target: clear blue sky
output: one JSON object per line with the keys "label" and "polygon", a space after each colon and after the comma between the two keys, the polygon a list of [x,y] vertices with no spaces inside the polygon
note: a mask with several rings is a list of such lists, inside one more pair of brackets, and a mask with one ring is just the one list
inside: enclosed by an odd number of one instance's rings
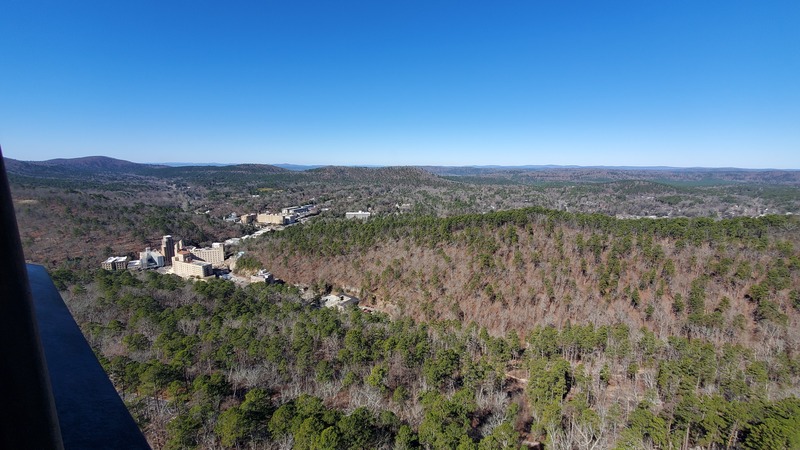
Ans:
{"label": "clear blue sky", "polygon": [[484,1],[232,1],[72,1],[4,0],[0,14],[0,142],[7,157],[27,160],[102,155],[142,162],[239,162],[317,164],[502,164],[653,165],[800,169],[800,1],[570,1],[566,0]]}

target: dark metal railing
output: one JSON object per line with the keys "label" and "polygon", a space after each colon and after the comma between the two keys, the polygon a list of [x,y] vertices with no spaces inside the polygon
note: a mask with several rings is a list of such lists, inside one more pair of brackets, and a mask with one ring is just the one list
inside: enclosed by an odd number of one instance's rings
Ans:
{"label": "dark metal railing", "polygon": [[59,449],[63,446],[43,350],[40,340],[28,278],[4,161],[0,149],[0,204],[2,215],[0,219],[0,392],[0,448],[26,448]]}
{"label": "dark metal railing", "polygon": [[26,265],[18,230],[5,164],[0,151],[0,449],[145,449],[149,446],[88,345],[45,269],[40,266]]}

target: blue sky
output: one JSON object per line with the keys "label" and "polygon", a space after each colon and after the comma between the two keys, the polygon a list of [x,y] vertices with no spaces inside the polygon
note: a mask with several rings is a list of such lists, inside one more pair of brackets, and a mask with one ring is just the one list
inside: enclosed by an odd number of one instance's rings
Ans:
{"label": "blue sky", "polygon": [[27,160],[104,155],[140,162],[233,162],[371,165],[439,164],[443,165],[522,164],[645,165],[770,168],[800,168],[800,1],[537,1],[260,1],[256,2],[150,1],[71,1],[5,0],[0,15],[0,140],[5,156]]}

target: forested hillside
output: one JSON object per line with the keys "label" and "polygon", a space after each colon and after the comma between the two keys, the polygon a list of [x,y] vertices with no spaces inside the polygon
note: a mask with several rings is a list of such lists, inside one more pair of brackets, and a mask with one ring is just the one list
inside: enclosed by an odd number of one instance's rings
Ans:
{"label": "forested hillside", "polygon": [[[484,336],[507,336],[510,348],[518,335],[529,343],[510,353],[522,359],[506,367],[513,380],[522,380],[528,424],[516,424],[516,432],[530,432],[533,440],[543,439],[555,448],[584,448],[599,437],[569,420],[578,420],[568,405],[582,398],[591,412],[607,419],[615,404],[622,407],[615,424],[644,427],[635,435],[601,433],[606,441],[597,448],[632,446],[725,448],[744,441],[747,448],[766,448],[745,440],[740,421],[726,415],[759,398],[795,402],[800,380],[798,319],[800,304],[800,261],[796,218],[786,216],[728,219],[651,219],[621,220],[599,215],[572,214],[537,208],[445,218],[421,217],[384,217],[364,223],[338,220],[320,221],[251,242],[249,250],[277,275],[291,282],[344,289],[395,318],[410,317],[421,323],[475,324],[473,330],[486,329]],[[719,417],[721,429],[709,430],[698,421]],[[577,379],[587,379],[593,386],[582,390]],[[558,389],[539,379],[564,382]],[[797,410],[784,416],[796,421]],[[549,394],[533,394],[539,387]],[[778,436],[790,439],[785,429]]]}
{"label": "forested hillside", "polygon": [[646,328],[635,330],[623,323],[607,325],[532,325],[524,335],[511,330],[504,336],[493,336],[474,322],[393,320],[382,314],[366,314],[354,308],[341,312],[304,303],[295,289],[258,283],[243,289],[222,280],[193,283],[153,272],[134,276],[130,272],[82,274],[64,270],[53,274],[78,322],[154,448],[220,448],[370,449],[374,448],[491,449],[541,445],[548,449],[599,448],[796,448],[800,443],[800,403],[795,394],[800,367],[791,352],[766,355],[741,345],[675,336],[663,340]]}
{"label": "forested hillside", "polygon": [[194,214],[190,205],[199,202],[193,193],[169,188],[163,185],[131,184],[116,187],[108,185],[83,186],[78,189],[36,185],[18,184],[14,189],[16,215],[26,258],[30,261],[53,268],[96,268],[100,262],[111,255],[129,255],[135,258],[146,246],[157,248],[163,234],[175,234],[188,242],[203,243],[225,239],[240,232],[240,227],[203,215]]}
{"label": "forested hillside", "polygon": [[698,219],[651,219],[621,220],[599,215],[572,214],[538,208],[446,218],[386,217],[365,222],[321,221],[287,230],[247,245],[271,271],[292,282],[312,283],[323,281],[342,286],[385,311],[422,320],[447,319],[474,321],[498,334],[513,329],[523,333],[537,323],[563,326],[568,320],[599,325],[622,322],[635,329],[645,326],[664,338],[670,335],[707,338],[717,342],[735,342],[764,349],[798,348],[800,336],[795,326],[798,316],[795,307],[800,307],[800,258],[796,218],[781,216],[722,220]]}

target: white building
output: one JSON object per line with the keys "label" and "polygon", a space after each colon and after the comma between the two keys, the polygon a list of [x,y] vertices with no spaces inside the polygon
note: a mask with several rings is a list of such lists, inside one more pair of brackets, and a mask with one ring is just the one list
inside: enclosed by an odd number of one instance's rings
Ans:
{"label": "white building", "polygon": [[360,210],[356,212],[347,212],[346,211],[345,218],[349,219],[353,219],[366,220],[370,218],[371,214],[370,212],[365,212]]}
{"label": "white building", "polygon": [[282,208],[282,215],[293,215],[298,214],[296,215],[308,213],[311,208],[313,208],[313,204],[309,204],[305,205],[299,206],[294,206]]}
{"label": "white building", "polygon": [[145,269],[161,267],[165,266],[165,260],[164,255],[157,251],[153,250],[149,247],[147,247],[144,252],[139,253],[140,268]]}

